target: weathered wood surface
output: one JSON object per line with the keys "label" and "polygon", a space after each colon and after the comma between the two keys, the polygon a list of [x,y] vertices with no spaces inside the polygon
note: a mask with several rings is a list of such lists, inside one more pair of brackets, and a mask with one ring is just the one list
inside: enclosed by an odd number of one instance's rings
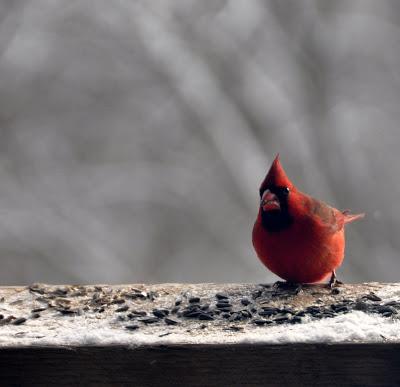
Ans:
{"label": "weathered wood surface", "polygon": [[394,344],[337,344],[333,345],[315,344],[270,345],[266,344],[238,344],[234,345],[178,345],[132,348],[124,346],[77,347],[72,349],[63,347],[7,348],[0,351],[0,382],[1,386],[63,385],[74,386],[78,385],[147,386],[400,386],[400,347]]}
{"label": "weathered wood surface", "polygon": [[400,385],[400,284],[369,284],[344,285],[332,290],[320,285],[303,287],[242,284],[181,284],[97,286],[54,286],[38,284],[27,287],[0,287],[0,385],[62,384],[67,385],[220,385],[352,385],[369,386]]}

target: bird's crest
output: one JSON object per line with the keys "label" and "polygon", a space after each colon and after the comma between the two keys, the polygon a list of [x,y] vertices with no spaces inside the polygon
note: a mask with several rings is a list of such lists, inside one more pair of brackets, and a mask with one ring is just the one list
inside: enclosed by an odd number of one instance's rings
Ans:
{"label": "bird's crest", "polygon": [[292,190],[293,184],[289,179],[286,174],[280,162],[279,155],[278,153],[272,164],[266,177],[261,185],[262,190],[269,186],[287,187]]}

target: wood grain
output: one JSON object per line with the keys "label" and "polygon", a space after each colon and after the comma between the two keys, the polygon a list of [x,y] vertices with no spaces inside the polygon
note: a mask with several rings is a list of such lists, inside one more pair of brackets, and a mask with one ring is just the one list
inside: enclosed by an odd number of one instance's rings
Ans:
{"label": "wood grain", "polygon": [[0,385],[7,385],[105,385],[122,386],[126,385],[143,386],[334,386],[400,386],[400,344],[343,344],[327,345],[322,344],[254,345],[185,345],[132,348],[121,346],[61,348],[38,347],[34,348],[7,348],[0,351]]}

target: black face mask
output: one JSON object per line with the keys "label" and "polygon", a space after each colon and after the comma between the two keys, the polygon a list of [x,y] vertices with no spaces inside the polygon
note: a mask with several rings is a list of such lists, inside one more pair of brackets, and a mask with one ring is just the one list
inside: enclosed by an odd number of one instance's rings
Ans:
{"label": "black face mask", "polygon": [[288,197],[290,193],[289,189],[286,187],[269,186],[260,191],[260,197],[262,197],[264,191],[268,189],[278,197],[280,206],[280,210],[273,210],[267,211],[261,210],[261,216],[262,224],[265,229],[270,232],[278,232],[283,230],[289,227],[293,222],[293,218],[289,215],[288,208]]}

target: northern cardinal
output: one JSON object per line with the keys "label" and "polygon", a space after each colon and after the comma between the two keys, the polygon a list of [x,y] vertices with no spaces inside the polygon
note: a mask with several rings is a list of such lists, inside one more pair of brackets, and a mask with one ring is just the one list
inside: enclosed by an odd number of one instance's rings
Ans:
{"label": "northern cardinal", "polygon": [[322,281],[331,276],[329,284],[333,286],[337,281],[335,271],[342,263],[344,256],[345,238],[344,229],[346,224],[363,217],[365,214],[351,214],[347,211],[340,211],[299,191],[288,178],[277,155],[269,171],[260,188],[260,205],[252,236],[253,245],[260,260],[274,273],[289,282],[298,283],[313,283]]}

